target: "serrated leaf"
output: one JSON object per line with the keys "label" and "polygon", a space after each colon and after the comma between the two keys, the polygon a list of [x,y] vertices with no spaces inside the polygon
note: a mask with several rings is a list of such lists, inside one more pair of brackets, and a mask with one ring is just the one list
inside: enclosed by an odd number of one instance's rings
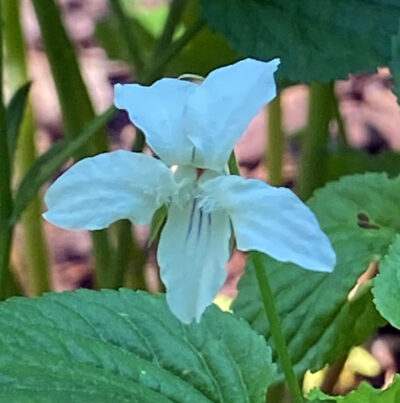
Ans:
{"label": "serrated leaf", "polygon": [[99,292],[87,290],[60,294],[48,294],[37,299],[13,298],[0,305],[0,401],[60,401],[133,402],[264,402],[266,389],[274,374],[275,367],[271,362],[270,351],[261,337],[251,330],[245,322],[219,310],[215,305],[209,308],[200,324],[182,325],[170,312],[163,297],[153,297],[143,292],[122,289],[118,291],[106,290]]}
{"label": "serrated leaf", "polygon": [[10,160],[12,161],[15,151],[17,144],[20,131],[20,128],[28,100],[31,83],[29,82],[17,90],[11,99],[8,105],[6,113],[7,121],[7,130],[8,144]]}
{"label": "serrated leaf", "polygon": [[379,66],[388,65],[391,57],[390,43],[392,35],[396,35],[400,13],[400,4],[393,0],[352,0],[348,1],[326,0],[322,1],[314,0],[244,0],[201,0],[203,14],[213,29],[223,34],[231,45],[243,55],[266,60],[280,57],[282,62],[279,73],[281,78],[304,82],[316,81],[323,82],[346,77],[350,73],[356,73],[373,71]]}
{"label": "serrated leaf", "polygon": [[398,375],[391,386],[384,390],[375,389],[370,385],[366,383],[362,383],[358,389],[349,393],[345,396],[329,396],[316,389],[310,392],[308,398],[309,403],[328,403],[333,401],[345,403],[396,403],[400,401],[400,381]]}
{"label": "serrated leaf", "polygon": [[399,304],[400,292],[400,235],[397,235],[388,253],[382,261],[380,265],[380,273],[375,279],[373,291],[375,305],[384,318],[388,320],[395,327],[400,328],[400,308]]}
{"label": "serrated leaf", "polygon": [[22,181],[19,187],[15,197],[13,213],[10,221],[14,224],[18,221],[21,215],[42,185],[52,178],[60,167],[72,157],[97,133],[103,128],[115,113],[115,108],[111,107],[109,110],[98,116],[76,135],[59,141],[55,144],[46,152],[42,155],[34,162]]}
{"label": "serrated leaf", "polygon": [[[359,277],[367,268],[372,260],[380,261],[385,256],[396,235],[400,230],[400,217],[398,213],[400,202],[400,178],[389,179],[386,174],[366,174],[345,177],[318,190],[309,202],[310,207],[316,215],[323,229],[329,237],[337,254],[337,266],[332,274],[318,273],[304,270],[291,264],[280,263],[266,256],[264,262],[276,300],[278,312],[281,316],[290,354],[298,374],[302,374],[308,369],[315,371],[345,355],[352,346],[362,343],[376,328],[384,323],[374,306],[369,283],[364,284],[355,296],[349,295]],[[255,277],[250,259],[246,272],[239,285],[239,294],[233,306],[234,312],[249,321],[253,328],[270,340],[268,323],[263,310]]]}

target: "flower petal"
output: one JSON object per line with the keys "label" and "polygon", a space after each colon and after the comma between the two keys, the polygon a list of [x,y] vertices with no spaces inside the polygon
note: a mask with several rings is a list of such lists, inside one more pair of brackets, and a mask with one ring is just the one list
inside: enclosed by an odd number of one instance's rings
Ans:
{"label": "flower petal", "polygon": [[162,232],[158,249],[158,261],[161,268],[161,277],[167,288],[167,301],[172,312],[184,323],[191,323],[195,318],[198,322],[204,310],[211,304],[226,278],[226,263],[229,258],[229,241],[231,232],[229,219],[226,213],[222,211],[209,213],[205,213],[197,207],[197,201],[193,200],[181,207],[173,203],[169,208],[167,222]]}
{"label": "flower petal", "polygon": [[118,83],[115,87],[115,105],[121,109],[126,109],[132,122],[145,133],[147,142],[154,151],[167,165],[181,164],[190,164],[192,157],[194,147],[185,133],[183,125],[183,120],[186,102],[188,97],[198,85],[182,80],[165,78],[158,81],[149,87],[143,86],[136,84],[128,84],[122,85]]}
{"label": "flower petal", "polygon": [[223,169],[235,144],[243,134],[251,120],[258,112],[262,106],[271,101],[276,96],[276,87],[274,74],[279,64],[279,59],[275,59],[267,63],[251,59],[246,59],[234,64],[213,71],[188,99],[186,119],[188,137],[196,147],[194,161],[196,166],[212,169],[219,171]]}
{"label": "flower petal", "polygon": [[288,189],[272,187],[258,180],[242,178],[238,176],[225,176],[209,180],[202,185],[205,193],[214,198],[219,205],[226,209],[232,222],[239,250],[256,250],[268,254],[280,261],[294,263],[308,269],[318,271],[332,271],[336,261],[336,257],[329,240],[320,228],[315,216],[308,207],[299,200],[295,194]]}
{"label": "flower petal", "polygon": [[75,164],[59,178],[55,182],[47,191],[45,198],[49,210],[44,214],[45,218],[56,225],[69,229],[82,229],[95,230],[107,227],[111,223],[120,219],[127,218],[137,224],[146,224],[150,221],[154,211],[162,205],[174,191],[176,186],[171,170],[159,160],[142,154],[121,150],[113,152],[100,154],[94,157],[86,158]]}

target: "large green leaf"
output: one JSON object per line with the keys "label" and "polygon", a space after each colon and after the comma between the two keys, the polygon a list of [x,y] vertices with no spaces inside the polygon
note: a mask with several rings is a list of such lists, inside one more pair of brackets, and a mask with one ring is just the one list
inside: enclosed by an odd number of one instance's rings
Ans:
{"label": "large green leaf", "polygon": [[[309,205],[316,215],[323,229],[329,236],[337,255],[337,265],[333,273],[329,274],[307,271],[291,264],[280,263],[266,256],[263,262],[268,273],[287,340],[290,353],[298,373],[303,373],[306,369],[316,370],[346,354],[351,346],[362,343],[383,321],[373,305],[370,284],[364,284],[353,297],[349,299],[349,294],[355,285],[359,276],[366,270],[370,262],[374,260],[378,261],[384,256],[400,230],[400,215],[398,214],[400,202],[400,178],[390,180],[386,174],[364,174],[345,177],[336,182],[331,183],[316,192]],[[250,260],[239,286],[239,295],[234,304],[234,311],[250,322],[253,328],[270,339],[268,323],[263,310],[253,268]]]}
{"label": "large green leaf", "polygon": [[374,301],[380,313],[395,327],[400,328],[400,245],[400,235],[397,236],[388,253],[380,264],[380,272],[375,281],[373,291],[374,297]]}
{"label": "large green leaf", "polygon": [[203,14],[212,27],[223,34],[233,46],[243,55],[267,60],[277,57],[281,57],[282,63],[279,74],[283,77],[296,81],[328,81],[333,79],[344,78],[350,73],[373,71],[379,66],[388,65],[391,55],[391,36],[396,34],[400,15],[400,3],[395,0],[302,0],[200,0],[203,7]]}
{"label": "large green leaf", "polygon": [[397,377],[393,383],[388,389],[384,390],[375,389],[370,385],[366,383],[362,383],[358,389],[349,393],[345,396],[329,396],[318,390],[311,391],[308,397],[310,403],[328,403],[334,401],[344,403],[396,403],[400,401],[400,384],[399,377]]}
{"label": "large green leaf", "polygon": [[117,291],[105,290],[100,292],[85,290],[60,294],[48,294],[37,299],[13,298],[0,305],[0,402],[29,401],[52,402],[57,401],[112,402],[264,402],[266,389],[274,374],[275,368],[271,361],[270,351],[263,340],[243,322],[229,313],[224,313],[214,306],[207,310],[201,323],[188,326],[181,324],[170,312],[163,297],[152,297],[143,292],[121,289]]}

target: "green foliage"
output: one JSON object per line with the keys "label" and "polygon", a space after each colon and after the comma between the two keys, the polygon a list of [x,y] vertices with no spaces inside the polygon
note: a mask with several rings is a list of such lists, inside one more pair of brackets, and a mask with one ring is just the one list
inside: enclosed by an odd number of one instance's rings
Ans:
{"label": "green foliage", "polygon": [[398,102],[400,103],[400,21],[399,24],[399,30],[397,35],[392,37],[392,58],[390,64],[390,68],[391,72],[394,82],[394,87],[393,91],[398,98]]}
{"label": "green foliage", "polygon": [[395,327],[400,328],[400,308],[399,304],[400,290],[400,235],[397,235],[388,253],[382,261],[380,265],[380,273],[375,280],[373,289],[374,299],[377,308],[384,318],[388,320]]}
{"label": "green foliage", "polygon": [[71,158],[75,155],[77,151],[87,144],[90,139],[100,131],[108,122],[115,112],[113,107],[97,117],[76,135],[59,141],[46,152],[37,159],[35,161],[22,181],[15,196],[14,206],[11,221],[14,225],[18,221],[21,215],[42,185],[51,179],[60,168]]}
{"label": "green foliage", "polygon": [[[32,0],[40,27],[42,38],[45,46],[62,111],[65,129],[67,135],[75,135],[82,129],[84,125],[91,121],[95,115],[91,101],[86,87],[81,75],[75,51],[63,25],[58,7],[53,0]],[[90,154],[89,151],[98,152],[106,150],[107,146],[106,134],[103,131],[96,140],[95,144],[92,144],[92,150],[86,150],[85,154]]]}
{"label": "green foliage", "polygon": [[308,398],[310,403],[328,403],[333,401],[345,403],[397,403],[400,399],[400,384],[399,377],[396,377],[392,385],[387,390],[378,390],[366,383],[362,383],[358,389],[358,390],[350,392],[347,396],[329,396],[316,389],[310,392]]}
{"label": "green foliage", "polygon": [[349,149],[340,150],[326,153],[324,163],[326,167],[325,171],[326,175],[324,179],[325,182],[336,180],[343,176],[357,173],[360,174],[366,172],[385,172],[390,176],[396,176],[400,174],[400,153],[391,151],[384,152],[377,154],[371,154],[355,149],[347,148]]}
{"label": "green foliage", "polygon": [[[233,62],[239,59],[239,55],[230,47],[222,36],[214,32],[208,27],[204,27],[169,63],[166,70],[168,76],[178,76],[184,73],[191,73],[205,76],[213,69]],[[150,62],[150,57],[157,38],[160,34],[159,30],[161,18],[165,18],[165,7],[157,7],[144,13],[139,6],[131,4],[127,9],[126,17],[130,29],[131,43],[134,38],[147,64]],[[135,65],[132,61],[132,54],[129,50],[129,40],[125,37],[121,43],[121,33],[118,29],[118,19],[112,15],[97,23],[96,32],[97,38],[106,50],[109,58],[123,60]],[[198,18],[197,2],[191,1],[184,15],[183,22],[179,27],[177,37],[180,38],[185,30],[192,26]]]}
{"label": "green foliage", "polygon": [[10,160],[12,161],[14,156],[18,140],[21,125],[28,100],[31,83],[27,83],[20,88],[16,92],[11,99],[8,106],[6,111],[8,143]]}
{"label": "green foliage", "polygon": [[145,293],[122,289],[118,291],[104,290],[100,292],[81,290],[72,293],[50,294],[35,299],[13,298],[0,305],[0,401],[36,401],[45,402],[64,401],[133,402],[264,402],[266,389],[274,374],[275,368],[271,361],[270,351],[262,339],[243,322],[228,313],[223,313],[215,306],[209,308],[201,323],[188,326],[182,325],[170,312],[163,297],[152,297]]}
{"label": "green foliage", "polygon": [[[278,312],[281,316],[289,350],[297,372],[302,373],[309,369],[316,370],[346,354],[351,346],[361,343],[380,325],[384,323],[373,304],[369,282],[364,284],[353,297],[349,299],[349,294],[355,285],[358,278],[367,268],[371,261],[383,259],[400,230],[400,219],[397,208],[400,204],[400,178],[389,179],[386,174],[367,174],[345,177],[336,182],[331,183],[316,192],[309,205],[316,215],[323,229],[329,237],[337,254],[337,264],[333,273],[329,274],[306,271],[291,264],[280,263],[266,256],[264,262],[276,300]],[[249,321],[253,328],[270,339],[270,332],[260,299],[251,259],[239,286],[239,295],[233,306],[234,312]]]}
{"label": "green foliage", "polygon": [[[96,30],[95,34],[97,39],[106,51],[109,58],[115,60],[123,60],[135,64],[137,60],[132,60],[132,52],[129,51],[129,43],[133,42],[125,38],[121,42],[121,38],[119,21],[115,15],[110,15],[98,22],[96,26]],[[149,58],[150,51],[155,42],[155,38],[136,18],[125,16],[128,21],[128,26],[130,31],[130,37],[133,37],[142,56],[145,56],[145,60]]]}
{"label": "green foliage", "polygon": [[390,38],[396,33],[400,16],[400,4],[392,0],[351,0],[347,1],[327,0],[320,1],[315,0],[248,0],[200,0],[203,14],[212,27],[223,34],[234,47],[244,56],[249,56],[265,60],[280,56],[282,64],[279,72],[280,76],[295,81],[307,82],[314,81],[322,82],[346,77],[350,73],[374,71],[378,66],[387,65],[391,57]]}

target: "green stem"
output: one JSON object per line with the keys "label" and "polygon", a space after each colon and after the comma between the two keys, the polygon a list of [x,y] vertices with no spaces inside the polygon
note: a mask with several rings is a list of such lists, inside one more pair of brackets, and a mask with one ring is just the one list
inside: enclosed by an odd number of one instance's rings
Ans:
{"label": "green stem", "polygon": [[166,50],[162,52],[158,56],[154,61],[151,66],[150,72],[143,77],[142,82],[145,84],[149,84],[160,78],[161,75],[169,61],[175,57],[197,34],[200,30],[204,27],[205,23],[203,20],[199,19],[189,27],[181,37],[174,42],[170,44]]}
{"label": "green stem", "polygon": [[[39,295],[50,289],[48,257],[46,245],[43,231],[41,214],[42,208],[40,196],[36,196],[27,208],[22,218],[22,222],[25,236],[24,248],[28,279],[28,286],[27,293],[32,296]],[[13,93],[28,80],[25,46],[20,21],[20,0],[11,1],[3,0],[5,22],[4,29],[4,36],[6,55],[6,65],[10,86]],[[36,150],[34,137],[35,129],[32,107],[29,103],[21,128],[15,163],[17,182],[21,180],[36,159]]]}
{"label": "green stem", "polygon": [[146,290],[146,283],[144,275],[144,268],[146,259],[144,251],[141,249],[133,235],[133,228],[129,220],[124,220],[119,223],[118,239],[117,262],[118,267],[122,267],[126,269],[120,272],[120,276],[116,280],[117,287],[123,284],[125,278],[130,288],[135,289],[139,289]]}
{"label": "green stem", "polygon": [[9,219],[12,213],[13,203],[11,189],[11,163],[8,148],[7,134],[6,115],[3,94],[3,19],[2,4],[0,1],[0,298],[3,299],[6,294],[6,280],[10,267],[10,253],[12,241],[13,229],[9,223]]}
{"label": "green stem", "polygon": [[240,175],[239,169],[234,151],[233,150],[228,161],[228,163],[229,173],[232,175]]}
{"label": "green stem", "polygon": [[282,168],[283,164],[284,142],[284,137],[282,129],[282,122],[281,101],[279,93],[274,100],[268,104],[268,136],[267,161],[267,166],[269,177],[269,183],[274,186],[281,186],[283,182]]}
{"label": "green stem", "polygon": [[110,5],[112,10],[116,17],[118,22],[118,26],[120,33],[121,40],[125,42],[131,64],[135,71],[136,75],[140,77],[143,73],[144,69],[144,63],[140,48],[137,43],[130,25],[130,22],[125,13],[121,4],[120,0],[110,0]]}
{"label": "green stem", "polygon": [[285,338],[275,304],[273,293],[271,289],[266,271],[263,266],[263,255],[259,252],[252,252],[252,257],[255,269],[257,280],[263,303],[266,314],[269,322],[269,326],[272,337],[278,356],[281,365],[290,391],[294,402],[299,403],[303,402],[302,394],[296,377],[293,368],[286,344]]}
{"label": "green stem", "polygon": [[337,123],[338,129],[338,135],[341,147],[348,147],[349,144],[346,130],[342,115],[339,106],[339,101],[335,91],[334,84],[332,87],[332,98],[333,116]]}
{"label": "green stem", "polygon": [[313,82],[310,86],[308,128],[305,136],[302,140],[302,153],[299,170],[299,176],[297,186],[297,194],[304,200],[308,199],[312,194],[313,191],[324,183],[324,165],[326,146],[329,136],[329,125],[332,115],[332,91],[333,83],[322,84]]}
{"label": "green stem", "polygon": [[151,65],[157,60],[161,53],[163,53],[170,45],[177,27],[181,20],[182,14],[187,4],[187,0],[173,0],[170,4],[167,19],[164,26],[161,34],[155,45],[153,53]]}
{"label": "green stem", "polygon": [[[73,136],[79,133],[81,129],[95,117],[93,106],[85,84],[81,75],[75,51],[62,22],[60,11],[54,0],[32,0],[36,15],[40,26],[42,37],[46,50],[60,102],[65,129],[67,136]],[[108,272],[116,270],[114,266],[113,252],[111,248],[106,230],[92,232],[92,239],[94,248],[96,283],[98,287],[106,287],[109,283],[109,277]],[[93,140],[75,159],[107,150],[108,146],[107,133],[101,130]]]}

